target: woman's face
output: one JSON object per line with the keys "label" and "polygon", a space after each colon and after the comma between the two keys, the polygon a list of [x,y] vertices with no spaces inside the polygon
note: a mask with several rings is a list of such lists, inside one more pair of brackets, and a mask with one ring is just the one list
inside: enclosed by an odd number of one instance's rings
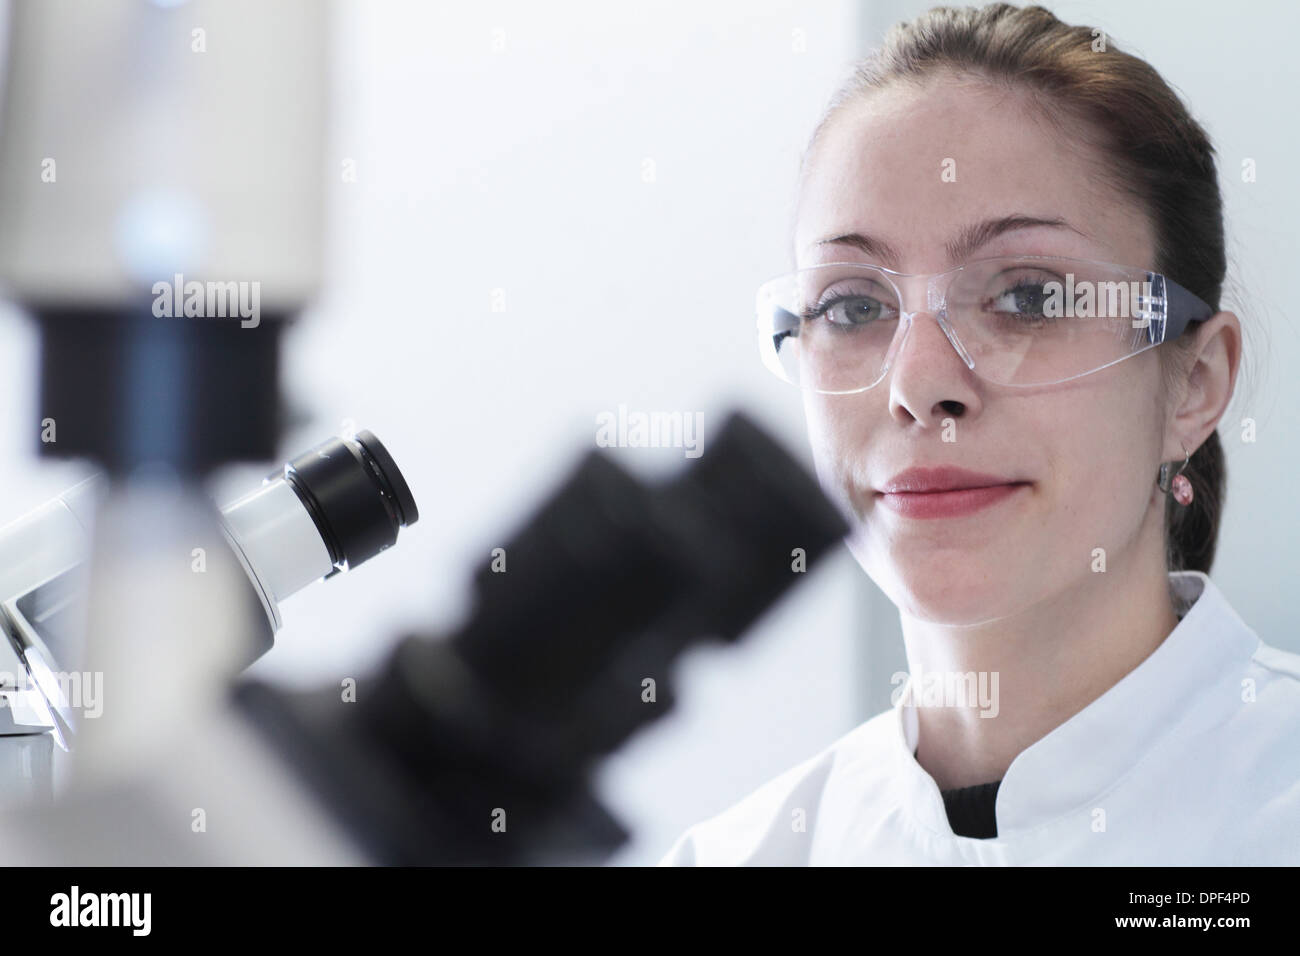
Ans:
{"label": "woman's face", "polygon": [[[966,367],[929,312],[920,312],[885,379],[865,392],[833,396],[804,391],[806,415],[818,474],[824,486],[859,520],[849,543],[859,563],[901,610],[921,620],[961,626],[1005,617],[1084,583],[1096,566],[1096,549],[1104,549],[1107,574],[1132,568],[1139,538],[1148,546],[1162,533],[1162,496],[1154,483],[1165,439],[1157,351],[1150,350],[1068,383],[1031,389],[1002,388],[979,378]],[[1065,225],[1024,227],[993,235],[965,259],[1017,254],[1072,257],[1151,268],[1155,246],[1150,223],[1133,202],[1100,179],[1082,133],[1064,140],[1021,95],[945,76],[922,88],[897,83],[839,115],[811,155],[798,210],[795,245],[799,268],[834,261],[870,262],[906,273],[935,273],[956,267],[944,247],[982,223],[1015,216],[1064,221]],[[922,518],[902,515],[881,502],[880,489],[904,468],[951,465],[1028,484],[991,505],[958,517]],[[816,244],[849,233],[865,234],[893,248],[897,260],[844,244]],[[915,286],[902,285],[909,308],[924,308]]]}

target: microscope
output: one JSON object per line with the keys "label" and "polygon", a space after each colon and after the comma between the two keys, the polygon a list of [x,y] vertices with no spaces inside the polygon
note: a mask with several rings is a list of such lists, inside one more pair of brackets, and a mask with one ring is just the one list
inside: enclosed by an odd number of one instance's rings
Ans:
{"label": "microscope", "polygon": [[[86,561],[90,551],[95,511],[108,480],[98,473],[0,529],[0,804],[53,800],[55,747],[66,754],[80,720],[101,717],[104,701],[102,675],[81,669],[85,628]],[[280,602],[310,584],[358,566],[395,544],[400,529],[418,521],[418,509],[408,484],[386,448],[372,432],[366,430],[324,442],[284,464],[257,487],[220,508],[219,525],[227,549],[211,560],[237,563],[247,578],[246,604],[260,606],[246,664],[270,650],[281,627]],[[208,554],[192,554],[192,572],[207,573]]]}
{"label": "microscope", "polygon": [[[731,413],[685,472],[660,482],[641,481],[600,450],[590,451],[505,544],[503,565],[484,564],[472,578],[473,609],[460,623],[401,635],[377,669],[310,690],[290,690],[243,677],[244,667],[268,648],[280,600],[319,574],[382,550],[416,512],[373,437],[363,432],[325,456],[222,510],[212,504],[205,484],[220,465],[274,461],[283,420],[278,378],[284,332],[317,293],[322,271],[328,11],[314,0],[82,3],[75,0],[16,0],[11,9],[0,162],[0,280],[40,329],[39,454],[95,460],[104,478],[10,529],[20,563],[2,569],[11,722],[68,739],[71,683],[57,687],[60,668],[90,675],[102,712],[78,723],[66,783],[0,814],[0,858],[9,865],[561,864],[602,862],[628,835],[592,794],[596,763],[673,705],[676,659],[701,641],[733,642],[838,544],[849,524],[808,473],[743,412]],[[34,791],[40,771],[22,770]]]}

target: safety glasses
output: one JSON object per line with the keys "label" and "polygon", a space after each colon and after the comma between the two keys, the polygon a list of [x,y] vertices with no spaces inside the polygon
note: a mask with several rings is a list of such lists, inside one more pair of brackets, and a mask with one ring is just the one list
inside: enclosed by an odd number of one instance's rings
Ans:
{"label": "safety glasses", "polygon": [[[760,349],[764,363],[782,380],[816,392],[834,394],[861,392],[883,381],[917,317],[931,314],[966,367],[989,383],[1019,387],[1051,385],[1096,372],[1177,337],[1215,312],[1207,303],[1170,279],[1149,270],[1065,257],[1015,256],[981,259],[938,274],[905,274],[871,264],[844,262],[821,264],[776,277],[760,285],[756,299]],[[924,309],[908,311],[904,293],[913,289],[923,293]]]}

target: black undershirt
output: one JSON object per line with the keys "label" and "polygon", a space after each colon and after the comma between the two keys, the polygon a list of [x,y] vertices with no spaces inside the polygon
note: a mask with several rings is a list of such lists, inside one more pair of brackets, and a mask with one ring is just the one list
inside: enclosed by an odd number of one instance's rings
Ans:
{"label": "black undershirt", "polygon": [[995,806],[997,793],[1001,780],[941,791],[949,824],[955,835],[980,839],[988,839],[997,837]]}
{"label": "black undershirt", "polygon": [[996,838],[997,834],[995,809],[996,797],[1001,780],[981,784],[941,791],[950,825],[955,835],[980,839]]}

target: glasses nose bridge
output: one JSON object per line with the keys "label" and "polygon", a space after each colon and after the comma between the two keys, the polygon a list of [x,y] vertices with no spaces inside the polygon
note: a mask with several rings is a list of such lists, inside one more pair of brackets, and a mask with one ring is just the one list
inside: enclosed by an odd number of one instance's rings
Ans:
{"label": "glasses nose bridge", "polygon": [[899,303],[900,312],[912,318],[922,313],[927,312],[939,317],[946,311],[946,286],[953,277],[955,270],[950,270],[942,273],[895,275],[889,277],[895,288]]}
{"label": "glasses nose bridge", "polygon": [[[974,361],[947,318],[946,286],[955,276],[956,269],[942,273],[890,276],[899,298],[899,311],[904,320],[903,333],[893,349],[888,364],[892,365],[898,354],[913,336],[909,334],[918,317],[926,313],[933,318],[950,345],[968,368],[974,369]],[[918,309],[909,309],[907,305],[919,302],[924,306]]]}

